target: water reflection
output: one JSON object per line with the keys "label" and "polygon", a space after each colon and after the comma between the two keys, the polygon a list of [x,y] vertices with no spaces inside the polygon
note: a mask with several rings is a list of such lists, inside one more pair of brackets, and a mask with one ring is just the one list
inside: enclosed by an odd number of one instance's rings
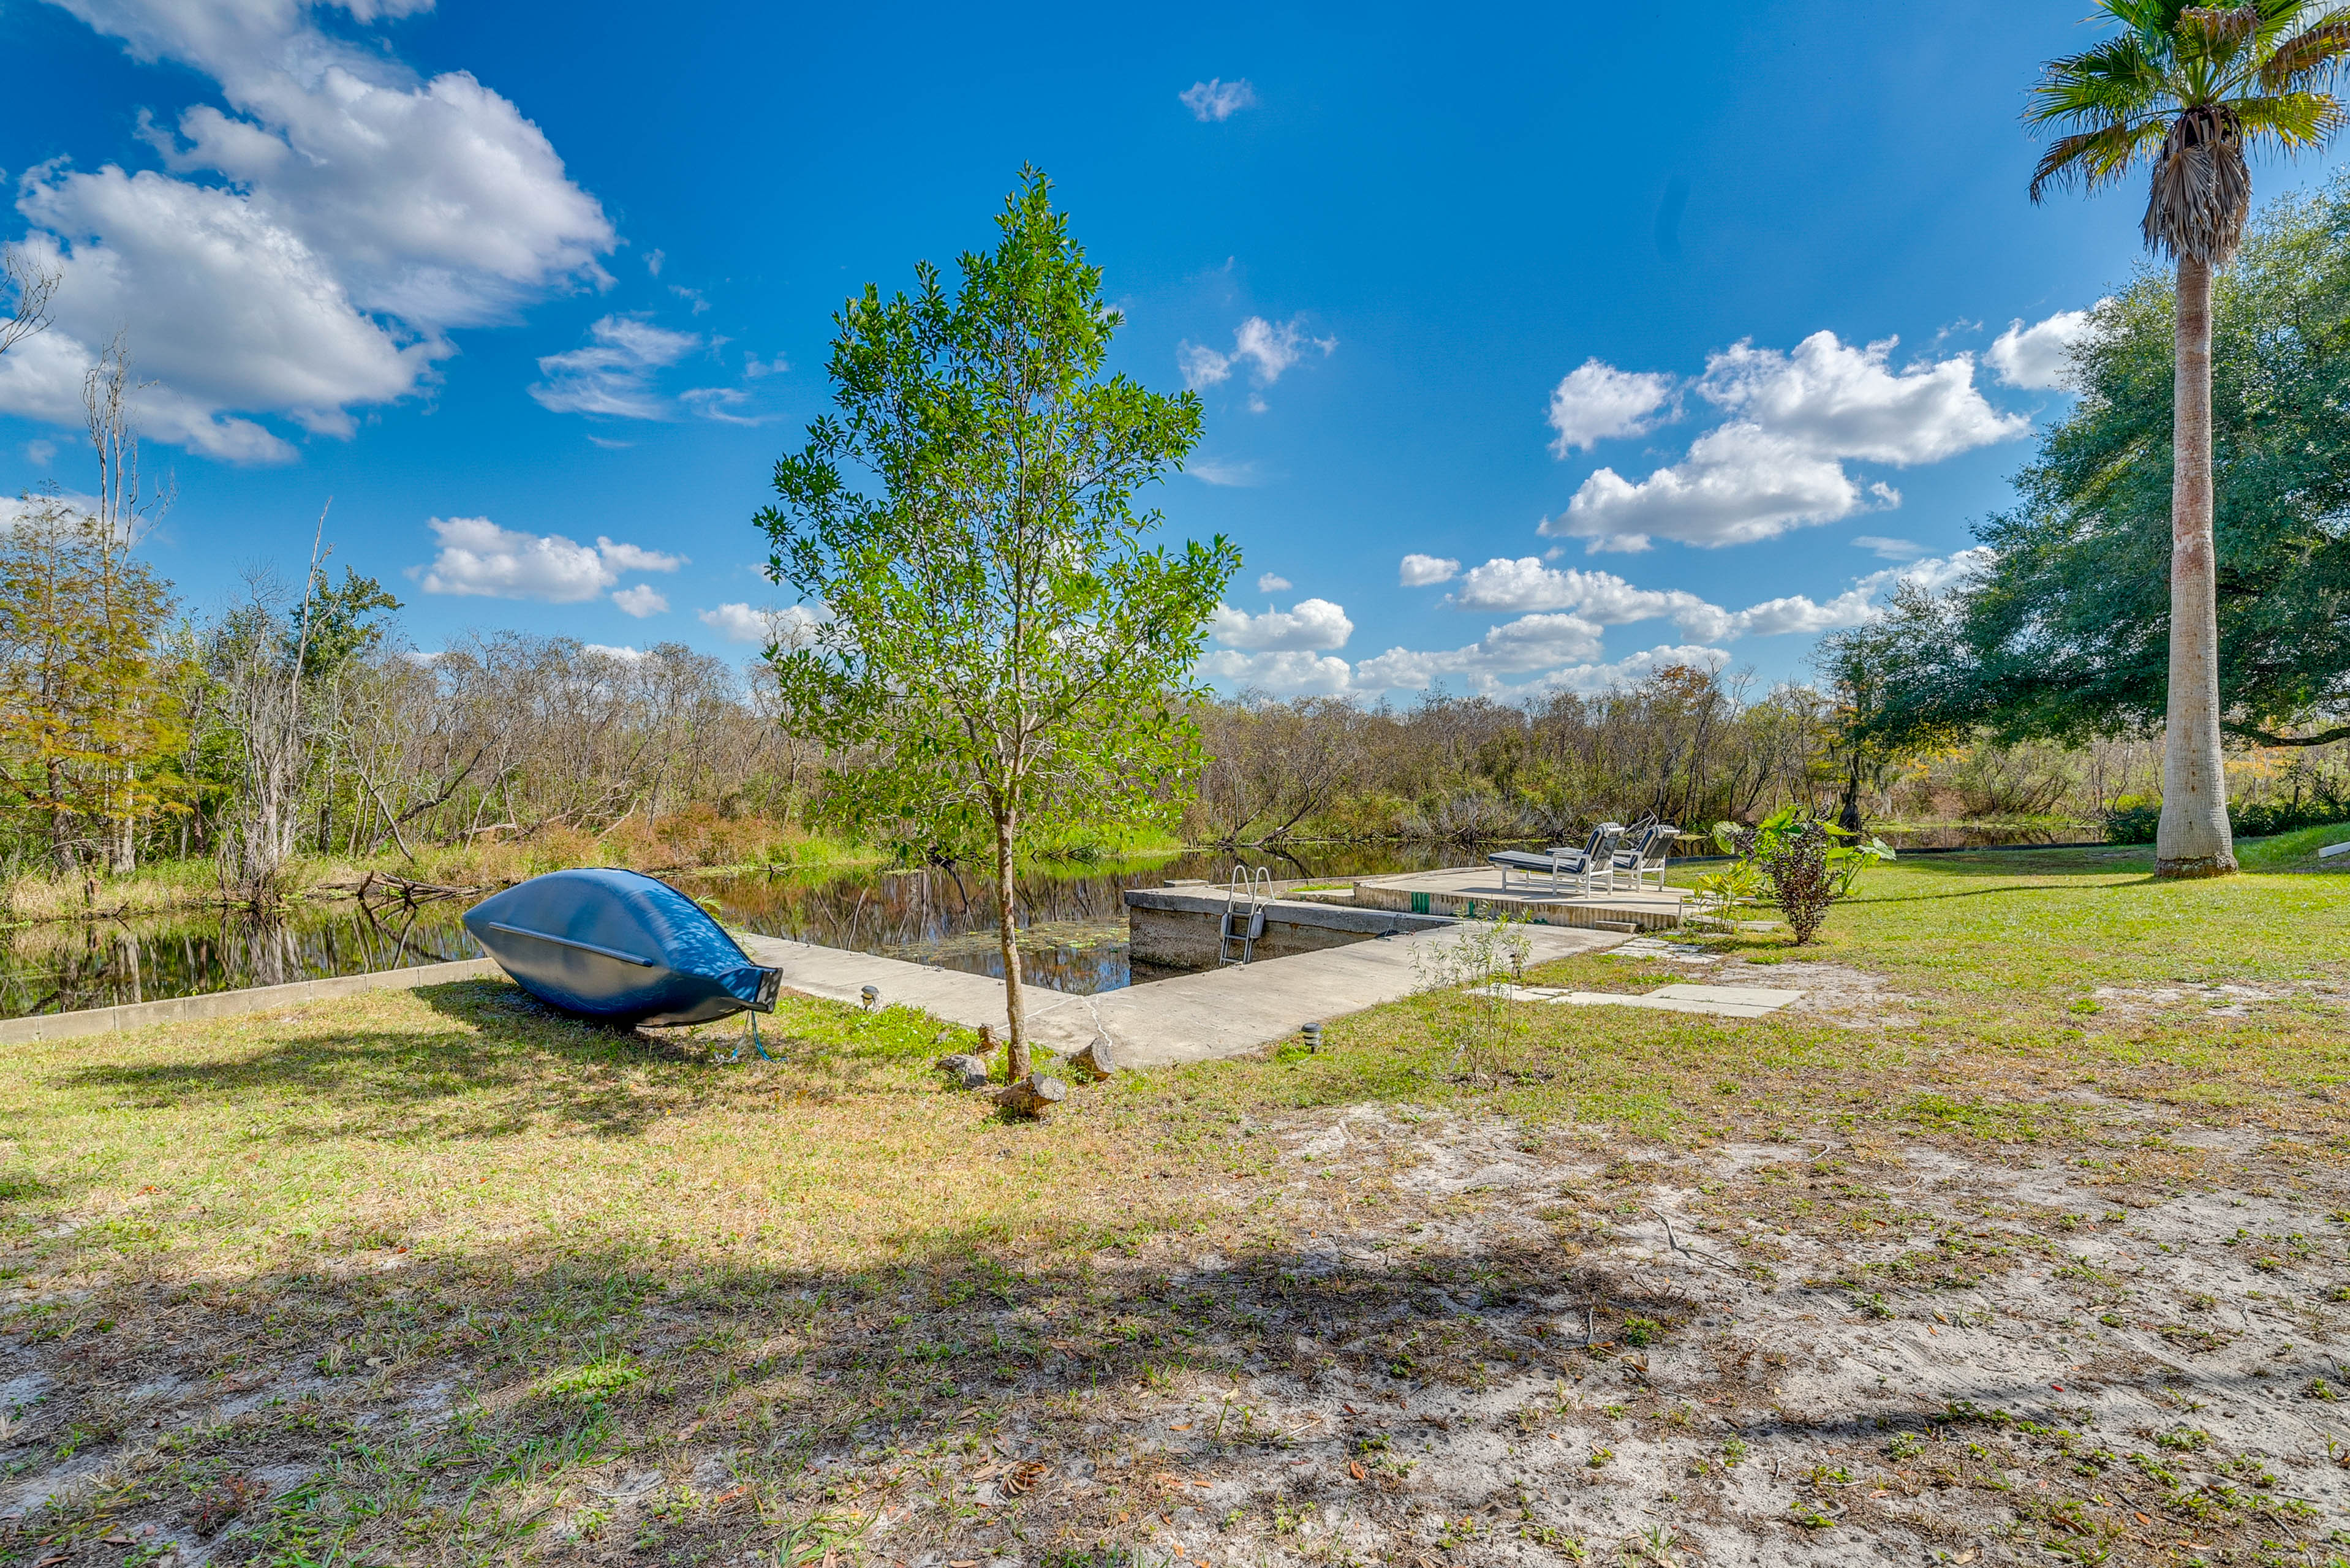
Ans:
{"label": "water reflection", "polygon": [[0,1016],[63,1012],[350,974],[480,955],[480,950],[457,922],[458,904],[425,907],[401,919],[385,919],[347,902],[299,908],[284,919],[264,919],[241,912],[174,919],[42,923],[0,933]]}
{"label": "water reflection", "polygon": [[[0,1017],[68,1011],[481,956],[459,920],[464,899],[364,909],[348,900],[300,907],[281,921],[241,916],[48,923],[0,931]],[[992,875],[962,867],[835,875],[801,873],[674,877],[675,883],[742,929],[992,976],[1002,975]],[[1186,877],[1222,883],[1237,859],[1268,867],[1276,878],[1339,877],[1471,863],[1479,852],[1455,846],[1306,846],[1290,854],[1202,852],[1100,867],[1028,871],[1016,879],[1024,971],[1035,983],[1069,993],[1094,993],[1164,977],[1128,962],[1123,891]],[[1991,830],[1952,828],[1889,836],[1899,848],[1955,846],[1984,842]],[[2005,831],[1987,841],[2000,843],[2072,842],[2093,836]]]}

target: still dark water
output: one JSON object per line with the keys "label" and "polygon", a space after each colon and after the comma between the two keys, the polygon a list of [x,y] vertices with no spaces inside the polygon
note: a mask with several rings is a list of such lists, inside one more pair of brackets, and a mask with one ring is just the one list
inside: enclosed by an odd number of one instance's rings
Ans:
{"label": "still dark water", "polygon": [[[67,1011],[363,972],[482,956],[458,919],[469,899],[369,911],[346,899],[301,907],[278,922],[215,914],[130,921],[51,922],[0,931],[0,1017]],[[1002,973],[992,879],[986,871],[935,867],[910,871],[671,877],[736,928],[994,976]],[[1123,891],[1175,878],[1227,879],[1237,857],[1222,851],[1020,877],[1023,970],[1034,982],[1071,993],[1105,992],[1159,977],[1128,963]],[[1455,846],[1303,846],[1287,856],[1255,850],[1237,858],[1269,867],[1274,878],[1358,876],[1472,863],[1478,853]],[[1899,848],[2051,842],[2050,836],[1983,835],[1957,829],[1887,836]]]}

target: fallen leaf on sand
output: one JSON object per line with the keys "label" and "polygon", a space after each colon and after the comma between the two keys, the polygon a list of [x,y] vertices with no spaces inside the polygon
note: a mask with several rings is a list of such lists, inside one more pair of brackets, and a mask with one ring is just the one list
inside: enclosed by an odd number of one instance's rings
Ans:
{"label": "fallen leaf on sand", "polygon": [[1350,1461],[1348,1468],[1348,1473],[1351,1479],[1357,1480],[1366,1480],[1367,1472],[1360,1461]]}

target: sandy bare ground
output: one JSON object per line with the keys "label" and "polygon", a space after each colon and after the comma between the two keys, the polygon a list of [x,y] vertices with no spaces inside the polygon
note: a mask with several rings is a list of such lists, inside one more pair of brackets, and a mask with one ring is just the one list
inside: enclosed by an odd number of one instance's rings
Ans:
{"label": "sandy bare ground", "polygon": [[[495,1259],[414,1261],[392,1246],[273,1281],[94,1280],[0,1287],[0,1564],[317,1563],[354,1517],[400,1521],[370,1536],[365,1561],[895,1564],[916,1568],[1344,1564],[2350,1563],[2350,1264],[2342,1151],[2064,1081],[2001,1099],[1917,1097],[1901,1134],[1838,1132],[1833,1115],[1779,1136],[1759,1106],[1742,1139],[1666,1148],[1611,1131],[1371,1103],[1233,1126],[1229,1169],[1197,1192],[1198,1224],[1024,1276],[972,1255],[854,1276],[744,1269],[682,1282],[657,1260],[583,1255],[575,1267],[502,1273]],[[1929,1008],[1856,968],[1664,959],[1695,978],[1803,990],[1803,1012],[1863,1044]],[[2098,991],[2097,1004],[2122,1017],[2341,1002],[2305,986],[2244,983]]]}
{"label": "sandy bare ground", "polygon": [[[1279,1148],[1270,1178],[1234,1185],[1229,1198],[1279,1215],[1292,1244],[1227,1255],[1182,1248],[1101,1259],[1088,1279],[1015,1282],[968,1306],[902,1291],[831,1314],[810,1303],[650,1301],[626,1323],[634,1355],[687,1376],[721,1343],[737,1396],[551,1492],[533,1534],[472,1551],[418,1536],[412,1561],[504,1557],[910,1564],[1695,1563],[2331,1562],[2349,1487],[2339,1329],[2350,1291],[2333,1189],[2269,1161],[2254,1135],[2207,1133],[2067,1158],[1973,1142],[1727,1144],[1682,1153],[1369,1105],[1253,1130]],[[96,1333],[0,1342],[6,1560],[32,1564],[250,1559],[255,1542],[221,1525],[262,1497],[297,1490],[355,1431],[390,1449],[446,1441],[468,1400],[464,1366],[337,1354],[194,1379],[172,1374],[172,1340],[223,1326],[160,1304],[145,1354]],[[820,1409],[889,1346],[945,1345],[948,1326],[997,1370],[947,1369],[965,1423],[921,1438],[902,1417]],[[243,1433],[238,1468],[191,1511],[154,1478]],[[312,1439],[251,1440],[289,1405],[303,1409]],[[98,1433],[92,1398],[112,1402],[114,1435],[73,1449],[72,1428]],[[86,1531],[42,1530],[110,1495]]]}

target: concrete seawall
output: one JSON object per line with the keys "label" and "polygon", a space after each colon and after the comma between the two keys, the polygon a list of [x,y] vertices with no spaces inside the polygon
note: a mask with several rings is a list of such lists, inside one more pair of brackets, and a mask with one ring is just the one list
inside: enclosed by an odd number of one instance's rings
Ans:
{"label": "concrete seawall", "polygon": [[[1208,970],[1219,965],[1222,948],[1221,934],[1227,906],[1225,892],[1165,888],[1134,888],[1122,895],[1128,912],[1131,956],[1139,961],[1176,969]],[[1253,959],[1264,961],[1351,945],[1365,940],[1440,928],[1453,923],[1449,918],[1300,900],[1276,899],[1263,906],[1264,929],[1253,945]]]}

